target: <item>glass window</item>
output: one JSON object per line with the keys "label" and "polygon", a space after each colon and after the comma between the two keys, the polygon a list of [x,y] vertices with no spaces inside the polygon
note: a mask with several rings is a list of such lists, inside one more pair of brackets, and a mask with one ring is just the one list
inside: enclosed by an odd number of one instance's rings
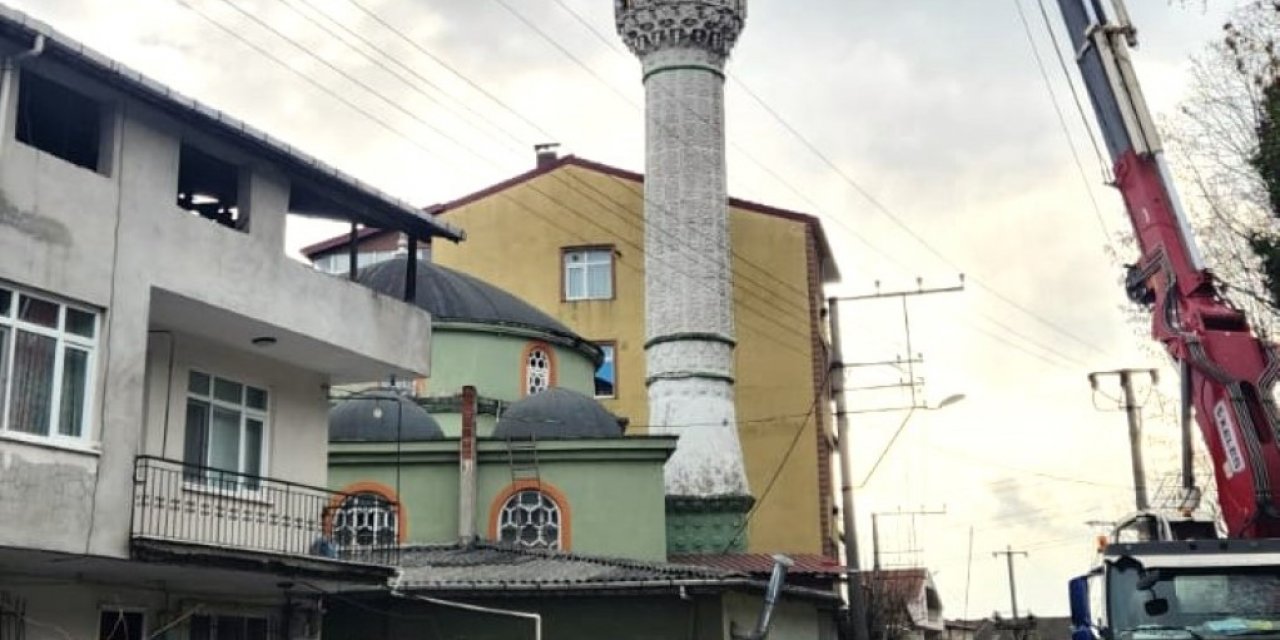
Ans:
{"label": "glass window", "polygon": [[88,436],[97,320],[97,314],[41,297],[5,289],[0,300],[0,431],[44,437],[81,439]]}
{"label": "glass window", "polygon": [[388,547],[396,544],[399,539],[398,513],[395,504],[382,495],[370,491],[352,494],[345,498],[334,514],[332,532],[335,544],[345,549],[355,549],[373,547]]}
{"label": "glass window", "polygon": [[552,385],[553,375],[553,358],[549,348],[541,345],[535,345],[528,350],[525,365],[525,395],[532,395],[547,389]]}
{"label": "glass window", "polygon": [[500,512],[497,525],[498,537],[500,541],[526,547],[556,549],[561,549],[563,527],[560,505],[547,494],[535,489],[517,491],[507,499]]}
{"label": "glass window", "polygon": [[571,301],[578,300],[612,299],[613,295],[613,248],[565,250],[563,254],[564,299]]}
{"label": "glass window", "polygon": [[258,489],[263,472],[267,424],[268,392],[262,388],[248,387],[242,383],[193,370],[189,372],[185,433],[184,460],[189,466],[184,475],[187,480],[214,484],[227,488]]}
{"label": "glass window", "polygon": [[595,372],[594,380],[595,384],[595,396],[602,398],[611,398],[616,396],[616,384],[615,347],[614,343],[602,343],[598,345],[603,353],[603,360]]}

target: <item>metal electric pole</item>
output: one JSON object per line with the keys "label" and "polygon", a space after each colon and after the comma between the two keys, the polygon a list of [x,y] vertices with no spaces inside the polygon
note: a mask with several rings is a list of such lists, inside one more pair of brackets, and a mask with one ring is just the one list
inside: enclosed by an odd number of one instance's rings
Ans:
{"label": "metal electric pole", "polygon": [[1155,369],[1120,369],[1115,371],[1095,372],[1088,375],[1093,390],[1098,390],[1098,380],[1100,376],[1114,375],[1118,377],[1123,393],[1123,408],[1127,417],[1136,508],[1140,511],[1148,510],[1150,506],[1147,490],[1145,468],[1142,452],[1141,433],[1141,406],[1136,402],[1132,381],[1133,373],[1144,373],[1149,375],[1153,384],[1158,383],[1158,375]]}

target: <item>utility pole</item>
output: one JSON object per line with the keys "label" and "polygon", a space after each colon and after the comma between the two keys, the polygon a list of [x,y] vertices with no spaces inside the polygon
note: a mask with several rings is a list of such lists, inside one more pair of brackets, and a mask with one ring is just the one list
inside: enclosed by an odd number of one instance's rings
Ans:
{"label": "utility pole", "polygon": [[1015,624],[1018,619],[1018,613],[1015,576],[1013,560],[1015,555],[1029,556],[1026,551],[1015,551],[1008,544],[1005,551],[1000,551],[992,552],[993,557],[1005,555],[1007,562],[1011,601],[1012,615]]}
{"label": "utility pole", "polygon": [[1114,375],[1118,377],[1123,393],[1123,409],[1127,416],[1136,508],[1140,511],[1147,511],[1150,507],[1147,490],[1145,468],[1142,454],[1141,431],[1141,406],[1136,402],[1131,377],[1136,373],[1145,373],[1149,375],[1154,386],[1158,381],[1158,375],[1155,369],[1120,369],[1112,371],[1094,372],[1088,375],[1093,390],[1098,391],[1098,377]]}
{"label": "utility pole", "polygon": [[[871,514],[872,522],[873,552],[873,570],[878,572],[882,569],[881,558],[881,549],[878,524],[880,516],[906,516],[911,517],[913,530],[912,537],[914,539],[915,516],[946,515],[947,511],[943,508],[939,510],[924,510],[904,511],[900,510],[889,512],[879,512]],[[909,549],[908,553],[918,552],[920,549]]]}
{"label": "utility pole", "polygon": [[[937,288],[923,288],[923,278],[917,278],[917,288],[885,292],[879,291],[880,281],[875,282],[876,291],[874,293],[828,298],[828,307],[833,309],[837,300],[847,302],[893,298],[898,298],[901,303],[902,314],[907,355],[906,359],[898,358],[894,360],[851,364],[844,366],[849,367],[906,364],[906,382],[895,385],[859,388],[859,390],[895,387],[908,387],[912,407],[920,407],[918,396],[918,388],[922,381],[917,378],[915,372],[915,365],[923,362],[922,356],[912,353],[911,329],[908,305],[908,299],[915,296],[964,291],[964,274],[959,274],[959,285]],[[835,337],[833,332],[833,343]]]}
{"label": "utility pole", "polygon": [[905,327],[908,334],[908,347],[907,362],[913,409],[917,405],[915,388],[914,361],[919,361],[910,354],[910,326],[906,314],[906,299],[911,296],[942,292],[963,290],[963,274],[959,286],[933,290],[924,290],[921,279],[917,278],[918,290],[882,294],[878,291],[874,294],[846,297],[829,297],[827,303],[829,330],[831,340],[830,393],[836,409],[838,458],[841,467],[841,506],[843,530],[843,544],[846,560],[846,576],[852,640],[869,640],[865,596],[862,585],[857,535],[852,473],[851,430],[845,396],[845,369],[850,366],[843,361],[839,308],[839,302],[888,297],[901,297],[903,306]]}
{"label": "utility pole", "polygon": [[833,397],[836,410],[838,458],[841,466],[841,509],[843,521],[843,543],[846,559],[846,579],[850,619],[853,640],[868,640],[869,636],[857,541],[853,488],[850,428],[844,393],[844,366],[840,335],[839,307],[837,298],[828,298],[829,330],[832,344],[831,381],[830,392]]}

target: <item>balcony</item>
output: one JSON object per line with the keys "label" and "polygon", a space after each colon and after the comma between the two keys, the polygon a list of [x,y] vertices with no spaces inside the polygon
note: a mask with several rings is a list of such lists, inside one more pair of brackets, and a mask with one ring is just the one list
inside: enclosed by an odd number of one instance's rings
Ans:
{"label": "balcony", "polygon": [[[344,573],[360,574],[375,583],[391,575],[399,558],[399,504],[373,494],[351,494],[265,477],[237,473],[150,456],[138,456],[135,461],[132,508],[131,541],[133,556],[142,560],[197,563],[235,569],[268,568],[271,572],[334,578]],[[345,579],[356,579],[360,576],[341,576]]]}

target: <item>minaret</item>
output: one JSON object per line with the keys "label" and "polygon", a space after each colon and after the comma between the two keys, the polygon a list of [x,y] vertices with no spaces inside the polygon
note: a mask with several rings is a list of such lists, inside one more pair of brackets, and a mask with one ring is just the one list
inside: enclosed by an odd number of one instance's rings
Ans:
{"label": "minaret", "polygon": [[[722,551],[751,504],[736,424],[733,378],[734,331],[726,182],[723,87],[725,62],[744,24],[747,0],[615,0],[617,30],[629,49],[641,59],[646,96],[645,259],[646,287],[646,356],[650,433],[679,435],[678,448],[665,467],[668,512],[669,549],[676,551]],[[741,549],[745,536],[732,545]]]}

